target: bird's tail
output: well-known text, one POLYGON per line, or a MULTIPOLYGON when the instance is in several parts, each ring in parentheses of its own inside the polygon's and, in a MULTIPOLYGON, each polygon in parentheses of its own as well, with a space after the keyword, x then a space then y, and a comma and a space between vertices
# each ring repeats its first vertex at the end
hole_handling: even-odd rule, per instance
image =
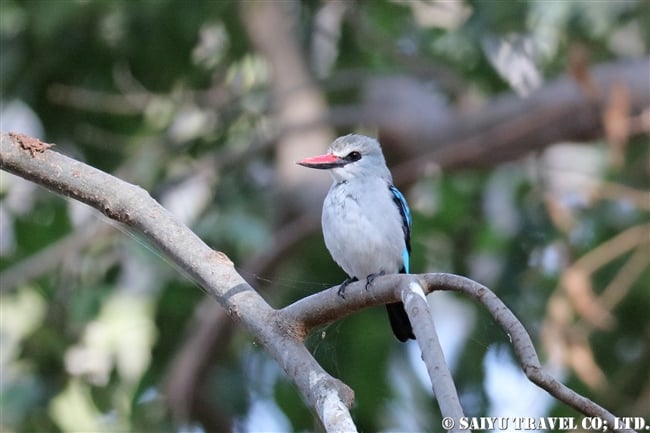
POLYGON ((399 341, 405 342, 409 339, 416 339, 409 319, 402 302, 398 302, 385 305, 387 309, 391 327, 394 334, 399 341))

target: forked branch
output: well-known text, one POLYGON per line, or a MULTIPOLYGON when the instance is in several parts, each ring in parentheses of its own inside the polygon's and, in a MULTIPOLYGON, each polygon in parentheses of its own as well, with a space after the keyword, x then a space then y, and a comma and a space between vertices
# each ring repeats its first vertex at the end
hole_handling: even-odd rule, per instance
MULTIPOLYGON (((304 337, 316 326, 332 322, 364 308, 404 300, 416 329, 416 334, 425 353, 428 368, 437 365, 446 370, 442 353, 424 337, 432 335, 436 338, 426 303, 419 293, 420 287, 423 294, 439 290, 451 290, 463 293, 483 304, 510 337, 515 351, 528 378, 556 398, 586 415, 603 418, 611 426, 616 425, 614 415, 585 397, 581 396, 543 372, 531 339, 520 322, 493 292, 472 280, 450 274, 390 275, 377 278, 368 292, 362 282, 348 285, 344 302, 336 293, 336 288, 328 289, 302 299, 280 310, 272 309, 251 286, 239 275, 226 255, 211 249, 140 188, 80 162, 49 150, 50 146, 36 139, 18 134, 0 134, 0 168, 18 175, 58 193, 86 203, 145 237, 192 277, 225 308, 230 317, 239 322, 259 341, 276 360, 316 412, 327 431, 356 431, 349 410, 353 401, 353 391, 346 385, 323 370, 303 344, 304 337)), ((443 387, 435 388, 443 416, 463 416, 450 376, 443 387), (450 390, 456 400, 448 400, 450 390)))

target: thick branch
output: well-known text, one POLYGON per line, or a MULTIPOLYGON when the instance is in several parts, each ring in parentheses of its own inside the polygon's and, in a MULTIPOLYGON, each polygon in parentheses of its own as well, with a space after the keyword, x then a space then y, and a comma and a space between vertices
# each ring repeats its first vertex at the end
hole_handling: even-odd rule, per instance
POLYGON ((646 58, 596 65, 589 70, 596 95, 586 95, 580 83, 568 74, 544 83, 538 90, 524 98, 513 94, 506 94, 488 100, 481 107, 468 111, 455 111, 440 107, 440 103, 427 91, 412 91, 416 84, 405 85, 403 80, 381 81, 367 88, 363 107, 335 107, 331 114, 331 122, 341 126, 372 125, 378 126, 381 142, 393 164, 393 176, 399 183, 409 183, 421 177, 433 163, 445 168, 488 166, 516 159, 561 141, 586 141, 604 137, 603 113, 609 103, 611 89, 618 85, 624 85, 630 96, 630 115, 638 114, 650 107, 650 89, 647 78, 650 71, 650 60, 646 58))
POLYGON ((279 316, 236 271, 232 263, 225 254, 211 249, 138 186, 130 184, 80 162, 47 149, 48 145, 30 137, 17 134, 1 134, 0 139, 0 168, 30 180, 53 191, 83 202, 99 210, 110 218, 122 223, 135 232, 144 236, 196 281, 225 308, 231 318, 242 323, 253 336, 267 349, 298 387, 301 393, 315 409, 327 430, 351 430, 353 426, 348 410, 353 400, 353 391, 340 381, 328 375, 313 358, 301 341, 284 332, 279 323, 279 316))
MULTIPOLYGON (((192 411, 195 394, 209 392, 203 385, 205 381, 201 379, 206 373, 208 367, 218 361, 218 356, 223 353, 222 348, 228 345, 234 326, 222 309, 210 299, 206 298, 194 311, 194 317, 181 347, 176 352, 173 362, 166 375, 165 393, 167 397, 167 403, 172 412, 180 419, 187 420, 192 411)), ((242 265, 243 275, 273 275, 278 261, 298 242, 303 239, 319 225, 320 220, 314 211, 288 222, 276 232, 270 245, 242 265)), ((266 287, 257 285, 258 292, 264 294, 266 287)))

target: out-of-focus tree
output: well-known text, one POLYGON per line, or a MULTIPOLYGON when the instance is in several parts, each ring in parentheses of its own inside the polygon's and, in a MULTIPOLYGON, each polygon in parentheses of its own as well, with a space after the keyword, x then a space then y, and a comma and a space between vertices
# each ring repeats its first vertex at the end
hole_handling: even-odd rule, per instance
MULTIPOLYGON (((619 415, 650 417, 650 306, 649 85, 650 3, 644 1, 582 2, 310 1, 306 2, 152 1, 133 2, 1 1, 0 6, 0 72, 2 99, 0 129, 28 133, 58 144, 58 150, 145 188, 210 244, 228 253, 243 274, 276 307, 339 282, 345 277, 328 256, 319 233, 319 206, 329 179, 294 166, 293 161, 323 149, 334 136, 357 130, 379 136, 398 185, 407 193, 413 213, 413 272, 443 271, 466 275, 492 288, 527 326, 547 368, 567 384, 619 415)), ((163 431, 184 429, 274 431, 316 430, 314 418, 274 362, 187 279, 135 236, 122 232, 85 206, 51 195, 22 180, 0 172, 0 300, 2 335, 2 431, 163 431)), ((326 369, 356 390, 355 420, 361 430, 436 430, 441 423, 415 347, 394 342, 381 312, 370 310, 330 326, 309 338, 310 349, 326 369)), ((500 328, 474 305, 459 297, 435 294, 429 298, 467 415, 540 416, 550 414, 577 415, 522 380, 500 328)))

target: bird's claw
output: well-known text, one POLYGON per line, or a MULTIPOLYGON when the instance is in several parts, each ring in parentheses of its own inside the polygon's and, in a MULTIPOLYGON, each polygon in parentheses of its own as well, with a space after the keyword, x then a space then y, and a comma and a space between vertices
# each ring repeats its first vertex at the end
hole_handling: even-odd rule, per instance
POLYGON ((344 299, 345 299, 344 293, 346 288, 349 284, 359 280, 355 277, 351 278, 348 278, 344 281, 341 284, 337 292, 337 295, 344 299))
POLYGON ((379 271, 381 272, 370 274, 368 275, 366 279, 366 283, 365 287, 366 291, 370 289, 369 288, 372 284, 374 280, 376 277, 385 275, 385 271, 379 271))

